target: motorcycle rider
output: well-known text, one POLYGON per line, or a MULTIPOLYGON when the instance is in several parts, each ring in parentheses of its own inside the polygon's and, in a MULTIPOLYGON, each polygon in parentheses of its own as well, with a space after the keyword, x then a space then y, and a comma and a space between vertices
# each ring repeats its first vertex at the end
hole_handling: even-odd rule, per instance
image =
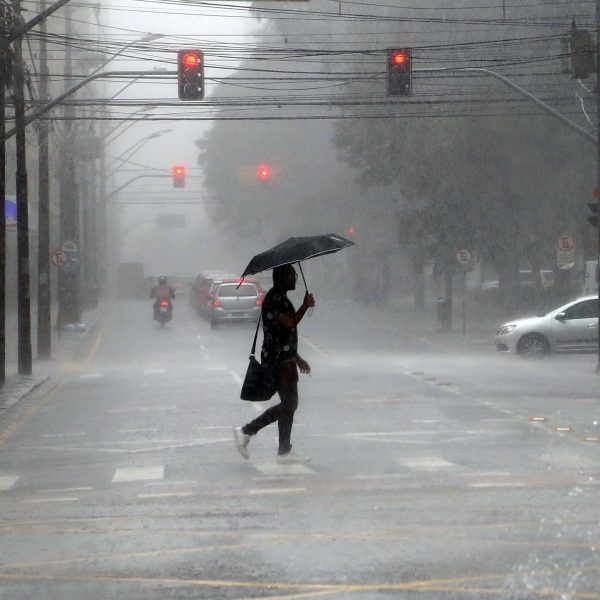
POLYGON ((158 279, 158 283, 151 289, 151 297, 156 299, 153 306, 154 312, 154 320, 158 320, 160 301, 165 300, 169 301, 169 313, 172 313, 172 305, 170 300, 175 298, 175 289, 169 285, 166 276, 160 276, 158 279))

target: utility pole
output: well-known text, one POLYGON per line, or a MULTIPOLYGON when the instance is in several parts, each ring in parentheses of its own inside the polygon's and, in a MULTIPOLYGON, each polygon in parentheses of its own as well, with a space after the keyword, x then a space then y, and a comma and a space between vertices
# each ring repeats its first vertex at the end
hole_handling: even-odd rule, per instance
MULTIPOLYGON (((5 112, 5 95, 9 69, 8 70, 7 50, 0 48, 0 194, 1 202, 0 227, 0 384, 5 383, 6 369, 5 359, 6 355, 6 319, 5 315, 6 309, 6 287, 5 283, 6 267, 6 220, 5 216, 6 180, 6 141, 4 136, 6 127, 5 112)), ((3 1, 0 5, 0 38, 5 41, 8 31, 8 8, 3 1)))
MULTIPOLYGON (((79 191, 77 185, 75 170, 74 149, 74 136, 76 129, 74 118, 74 107, 67 105, 64 112, 66 116, 61 144, 60 187, 60 233, 59 238, 62 245, 69 243, 74 245, 76 253, 59 272, 58 309, 58 325, 59 331, 66 324, 81 322, 80 307, 80 262, 77 255, 80 243, 79 191)), ((68 43, 65 48, 64 74, 66 91, 72 83, 72 47, 68 43)), ((65 11, 65 17, 66 23, 65 34, 68 39, 72 36, 72 28, 71 11, 68 6, 65 11)))
MULTIPOLYGON (((13 95, 15 110, 16 144, 16 163, 17 230, 18 274, 18 373, 22 375, 30 375, 32 371, 30 296, 29 236, 28 201, 28 188, 26 162, 25 116, 24 87, 24 67, 22 57, 22 41, 19 37, 14 43, 13 95)), ((15 23, 20 17, 20 0, 13 0, 15 23)))
MULTIPOLYGON (((49 122, 42 119, 37 122, 38 146, 38 189, 38 281, 37 304, 37 356, 41 359, 51 358, 51 305, 49 251, 50 235, 50 225, 49 204, 50 200, 49 181, 49 154, 48 150, 49 122)), ((40 24, 39 76, 39 90, 41 102, 45 103, 49 100, 48 91, 48 81, 49 75, 47 55, 46 32, 46 20, 40 24)), ((40 14, 44 9, 44 2, 40 0, 40 14)))
MULTIPOLYGON (((597 133, 600 138, 600 0, 596 0, 596 87, 597 111, 597 133)), ((598 243, 597 251, 598 261, 596 269, 598 284, 598 322, 597 326, 598 344, 598 360, 596 368, 596 374, 600 373, 600 272, 600 223, 598 223, 597 229, 598 243)), ((600 143, 598 143, 596 148, 597 156, 597 188, 600 189, 600 143)), ((600 202, 600 197, 597 201, 600 202)))

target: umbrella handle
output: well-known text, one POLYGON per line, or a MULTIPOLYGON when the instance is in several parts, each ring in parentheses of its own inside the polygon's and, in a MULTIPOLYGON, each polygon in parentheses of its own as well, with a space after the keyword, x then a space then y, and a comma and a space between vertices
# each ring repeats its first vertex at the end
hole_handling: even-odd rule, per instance
MULTIPOLYGON (((300 262, 297 262, 305 287, 306 293, 309 293, 308 290, 305 277, 300 262)), ((307 312, 307 315, 310 317, 313 313, 314 307, 310 307, 307 312)))

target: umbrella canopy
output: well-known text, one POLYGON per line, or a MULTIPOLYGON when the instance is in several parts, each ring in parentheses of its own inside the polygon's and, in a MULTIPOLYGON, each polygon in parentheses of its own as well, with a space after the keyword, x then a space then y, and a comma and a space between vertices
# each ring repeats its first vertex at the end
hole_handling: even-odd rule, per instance
POLYGON ((254 274, 286 264, 296 263, 313 257, 337 252, 356 243, 335 234, 324 234, 315 236, 297 237, 292 237, 268 250, 254 256, 242 274, 242 278, 248 275, 254 274))

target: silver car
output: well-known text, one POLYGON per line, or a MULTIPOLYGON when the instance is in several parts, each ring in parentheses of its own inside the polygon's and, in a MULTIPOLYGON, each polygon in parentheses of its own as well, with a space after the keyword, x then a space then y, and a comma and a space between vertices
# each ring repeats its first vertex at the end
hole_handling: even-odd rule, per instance
POLYGON ((222 282, 215 282, 211 289, 210 298, 209 315, 211 327, 215 328, 220 323, 232 321, 257 321, 260 315, 264 293, 255 283, 246 281, 240 284, 240 279, 232 281, 222 282))
POLYGON ((598 348, 598 296, 587 296, 578 298, 551 311, 543 316, 518 319, 507 322, 500 327, 495 337, 496 348, 499 352, 508 353, 514 353, 524 356, 543 356, 550 352, 576 352, 591 351, 598 348))

